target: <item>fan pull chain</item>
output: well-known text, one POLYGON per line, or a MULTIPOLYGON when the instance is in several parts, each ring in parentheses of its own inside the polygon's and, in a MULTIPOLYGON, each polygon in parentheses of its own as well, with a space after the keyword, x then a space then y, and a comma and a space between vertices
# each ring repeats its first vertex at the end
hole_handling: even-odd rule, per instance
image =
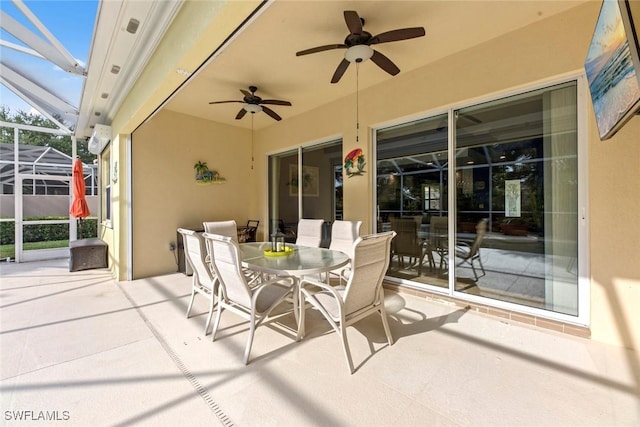
POLYGON ((356 61, 356 143, 359 143, 359 67, 360 63, 356 61))
POLYGON ((255 169, 254 168, 254 126, 253 122, 254 118, 254 114, 252 112, 251 117, 251 170, 255 169))

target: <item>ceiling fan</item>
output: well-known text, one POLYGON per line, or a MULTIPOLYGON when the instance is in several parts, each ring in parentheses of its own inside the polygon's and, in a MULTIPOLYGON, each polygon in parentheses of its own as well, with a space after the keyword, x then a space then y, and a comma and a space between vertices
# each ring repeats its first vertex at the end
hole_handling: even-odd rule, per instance
POLYGON ((359 63, 365 61, 370 58, 373 62, 389 74, 394 75, 398 74, 400 70, 389 58, 372 48, 371 45, 397 41, 420 37, 425 35, 425 29, 422 27, 413 27, 393 30, 381 33, 375 36, 363 29, 364 19, 360 17, 356 11, 344 11, 344 18, 347 26, 350 32, 347 36, 342 44, 331 44, 316 47, 297 52, 295 56, 300 56, 335 49, 347 49, 345 57, 338 66, 332 78, 331 83, 337 83, 345 72, 351 62, 359 63))
POLYGON ((208 104, 235 103, 242 103, 245 105, 238 113, 234 119, 240 120, 248 112, 254 113, 262 111, 279 122, 282 118, 277 113, 264 105, 272 105, 291 106, 292 104, 287 101, 271 99, 264 99, 254 94, 257 90, 257 86, 249 86, 249 91, 240 88, 240 90, 244 96, 242 100, 213 101, 208 104))

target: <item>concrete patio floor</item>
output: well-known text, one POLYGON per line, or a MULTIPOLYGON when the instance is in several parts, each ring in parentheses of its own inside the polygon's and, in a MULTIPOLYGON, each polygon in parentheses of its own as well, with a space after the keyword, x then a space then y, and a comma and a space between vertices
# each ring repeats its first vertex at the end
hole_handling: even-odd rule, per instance
POLYGON ((349 342, 357 371, 350 376, 339 339, 316 312, 307 313, 307 336, 300 342, 294 342, 293 315, 283 319, 284 326, 259 327, 256 334, 248 367, 241 360, 248 329, 245 320, 225 311, 216 342, 204 334, 206 300, 196 298, 193 318, 185 318, 192 280, 180 273, 129 282, 115 282, 107 270, 68 271, 68 259, 33 263, 0 265, 1 424, 6 426, 49 425, 80 426, 197 426, 201 425, 282 426, 640 426, 640 371, 638 353, 580 338, 506 322, 457 307, 412 296, 387 292, 386 304, 395 345, 387 346, 379 318, 372 316, 349 329, 349 342))

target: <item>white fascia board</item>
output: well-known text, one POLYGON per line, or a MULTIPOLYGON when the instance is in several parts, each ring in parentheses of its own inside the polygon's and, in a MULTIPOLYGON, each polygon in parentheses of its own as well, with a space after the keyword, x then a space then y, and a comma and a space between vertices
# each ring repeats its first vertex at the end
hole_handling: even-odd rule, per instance
MULTIPOLYGON (((143 16, 141 24, 136 37, 132 39, 127 59, 123 65, 124 67, 122 74, 111 91, 112 95, 107 106, 107 117, 113 119, 119 109, 145 67, 183 3, 183 0, 170 2, 153 2, 149 4, 142 5, 138 2, 128 2, 123 10, 124 14, 120 18, 125 20, 130 16, 143 16)), ((118 44, 126 43, 129 35, 121 33, 118 40, 118 44)), ((121 22, 120 25, 126 25, 126 22, 121 22)), ((112 46, 113 50, 118 46, 112 46)))

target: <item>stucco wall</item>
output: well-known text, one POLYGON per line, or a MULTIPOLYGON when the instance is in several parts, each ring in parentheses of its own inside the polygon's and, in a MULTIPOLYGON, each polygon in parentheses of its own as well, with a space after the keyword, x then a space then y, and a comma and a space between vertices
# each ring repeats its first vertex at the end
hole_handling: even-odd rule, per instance
POLYGON ((591 126, 590 146, 589 201, 591 288, 591 326, 592 338, 640 350, 640 247, 640 143, 640 116, 636 116, 610 140, 599 142, 595 125, 591 126))
POLYGON ((133 266, 134 279, 177 271, 175 256, 169 249, 169 242, 176 242, 176 228, 181 227, 201 229, 203 221, 234 219, 238 224, 246 224, 253 191, 252 181, 254 174, 251 168, 251 134, 249 130, 223 125, 168 111, 162 111, 132 134, 133 172, 133 266), (209 169, 218 171, 227 181, 223 184, 197 185, 193 165, 198 161, 207 162, 209 169))

